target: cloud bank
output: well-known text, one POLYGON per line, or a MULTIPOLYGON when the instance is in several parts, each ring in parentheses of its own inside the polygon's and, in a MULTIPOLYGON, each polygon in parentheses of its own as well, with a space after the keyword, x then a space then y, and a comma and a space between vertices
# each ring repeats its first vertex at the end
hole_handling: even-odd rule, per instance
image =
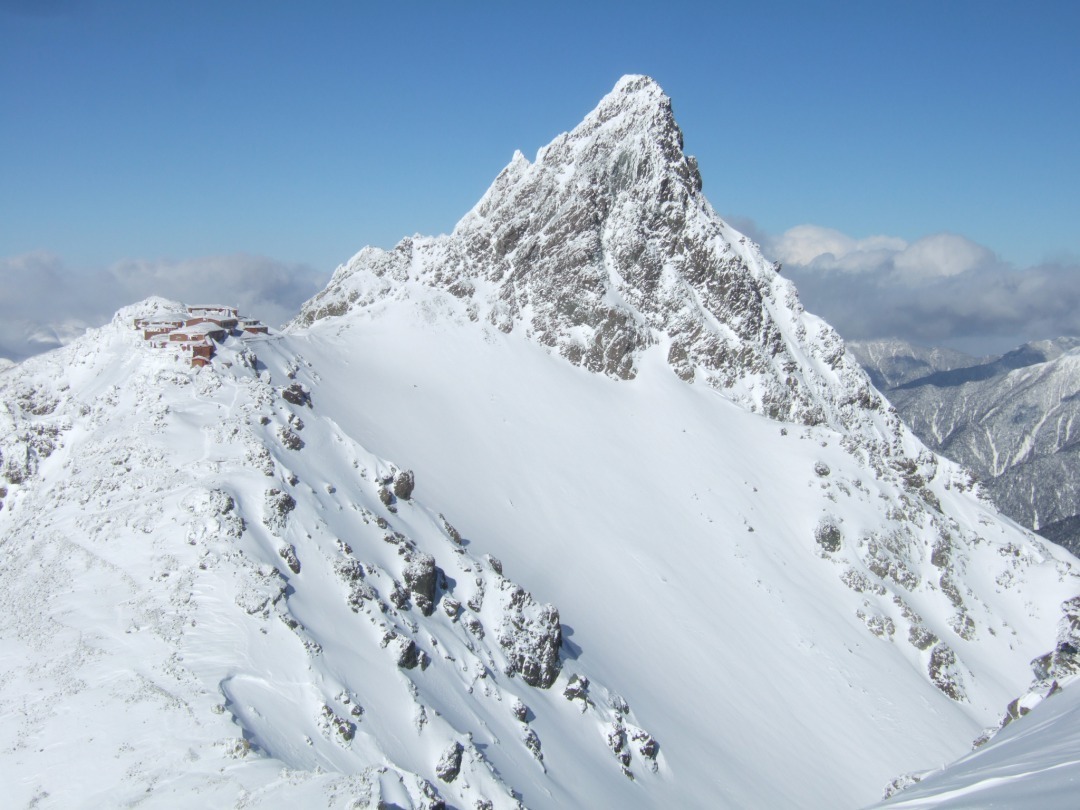
POLYGON ((823 317, 847 339, 902 338, 921 345, 946 345, 976 354, 1000 353, 1026 341, 1068 335, 1080 335, 1080 262, 1049 262, 1021 269, 998 259, 991 250, 960 235, 941 233, 927 236, 910 243, 897 237, 881 235, 858 240, 835 230, 814 225, 800 225, 777 236, 764 235, 749 222, 750 235, 761 244, 766 255, 783 263, 783 273, 793 280, 807 309, 823 317))
MULTIPOLYGON (((999 353, 1030 340, 1080 334, 1080 261, 1060 261, 1019 268, 999 260, 989 249, 957 234, 938 233, 910 242, 888 234, 857 239, 839 231, 814 225, 800 225, 775 236, 763 232, 750 220, 731 218, 730 222, 760 244, 767 257, 781 261, 784 274, 795 282, 806 309, 825 318, 847 339, 901 338, 922 345, 945 345, 976 355, 999 353)), ((54 254, 39 252, 0 259, 0 358, 19 360, 70 341, 89 327, 106 323, 118 308, 155 294, 189 303, 210 302, 232 303, 269 324, 278 325, 292 318, 302 303, 324 287, 330 276, 310 267, 247 254, 212 256, 181 260, 124 260, 96 273, 73 270, 54 254)))
POLYGON ((87 327, 104 325, 119 308, 154 294, 189 303, 230 303, 271 325, 279 325, 293 317, 302 303, 324 287, 330 276, 302 264, 290 264, 265 257, 242 254, 175 260, 123 260, 104 270, 88 272, 68 268, 60 257, 44 251, 0 259, 0 356, 16 361, 66 343, 82 334, 87 327))

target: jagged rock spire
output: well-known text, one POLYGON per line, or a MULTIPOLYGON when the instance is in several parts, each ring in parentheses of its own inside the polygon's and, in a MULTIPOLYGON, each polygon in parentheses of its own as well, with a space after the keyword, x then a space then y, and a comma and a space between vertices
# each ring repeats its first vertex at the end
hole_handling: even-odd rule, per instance
POLYGON ((449 237, 404 239, 392 252, 366 248, 335 274, 328 289, 304 306, 297 323, 301 325, 402 293, 407 281, 444 289, 463 301, 470 317, 509 332, 517 330, 589 370, 624 379, 636 377, 643 352, 662 350, 675 374, 685 381, 701 380, 747 406, 776 418, 847 425, 881 403, 860 370, 845 358, 842 341, 828 326, 804 313, 793 288, 748 240, 721 220, 703 196, 696 160, 684 154, 682 136, 664 91, 648 76, 626 76, 577 127, 540 149, 533 163, 518 153, 449 237))

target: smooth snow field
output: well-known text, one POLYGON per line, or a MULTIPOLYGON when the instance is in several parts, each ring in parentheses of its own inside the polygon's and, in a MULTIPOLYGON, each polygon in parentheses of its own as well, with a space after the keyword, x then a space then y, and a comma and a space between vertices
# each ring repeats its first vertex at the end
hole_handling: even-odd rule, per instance
POLYGON ((338 327, 330 319, 313 327, 301 351, 317 367, 342 365, 345 373, 320 380, 318 395, 325 409, 364 444, 422 472, 417 488, 435 509, 454 513, 460 530, 495 556, 529 589, 560 606, 577 660, 619 689, 663 746, 669 770, 660 784, 641 785, 643 807, 670 799, 692 806, 704 800, 732 806, 852 807, 871 802, 897 773, 956 758, 1032 678, 1027 662, 1052 644, 1055 621, 1016 589, 999 586, 1000 546, 1012 541, 1046 561, 1024 571, 1066 599, 1075 581, 1060 581, 1052 553, 967 496, 941 489, 942 502, 987 535, 966 568, 982 604, 978 643, 965 643, 947 628, 953 605, 926 582, 905 598, 926 623, 959 649, 972 673, 965 702, 952 701, 928 683, 924 655, 906 642, 906 628, 880 639, 857 614, 889 616, 902 629, 905 623, 891 596, 853 592, 841 582, 850 556, 825 557, 814 542, 815 527, 826 514, 840 515, 848 542, 889 526, 882 505, 898 495, 843 449, 841 436, 828 430, 783 425, 743 411, 704 386, 687 386, 668 373, 656 351, 636 381, 615 381, 576 369, 516 336, 475 327, 453 311, 453 298, 417 291, 417 298, 338 327), (820 461, 832 471, 823 479, 813 470, 820 461))

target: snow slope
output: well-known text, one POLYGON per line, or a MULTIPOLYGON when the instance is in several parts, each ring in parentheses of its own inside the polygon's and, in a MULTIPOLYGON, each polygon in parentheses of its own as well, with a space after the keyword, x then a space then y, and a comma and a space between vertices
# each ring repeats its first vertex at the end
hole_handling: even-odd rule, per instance
POLYGON ((1031 679, 1030 660, 1053 646, 1061 603, 1077 591, 1075 559, 1002 518, 971 492, 967 474, 927 451, 880 399, 831 329, 802 310, 794 290, 747 240, 720 220, 704 199, 693 159, 684 157, 666 96, 646 77, 626 77, 582 124, 541 150, 532 164, 519 154, 450 236, 408 238, 390 252, 367 248, 336 272, 327 289, 307 304, 290 330, 315 367, 348 369, 319 382, 319 399, 351 436, 424 472, 424 496, 439 509, 453 507, 467 533, 484 536, 509 569, 578 617, 569 636, 579 660, 620 683, 668 756, 672 781, 641 790, 640 805, 837 807, 865 805, 898 772, 958 755, 1031 679))
POLYGON ((188 806, 305 807, 335 806, 462 807, 574 804, 590 782, 614 801, 633 802, 641 786, 666 777, 666 757, 626 704, 597 677, 572 701, 562 694, 588 668, 560 657, 560 617, 501 574, 502 566, 409 492, 413 478, 351 440, 291 378, 303 364, 286 338, 229 339, 206 369, 198 370, 141 340, 133 318, 174 304, 157 300, 121 311, 112 323, 66 348, 28 360, 0 377, 2 474, 0 529, 0 769, 10 807, 188 806))
POLYGON ((1031 713, 1012 723, 990 742, 940 771, 927 774, 919 782, 877 806, 892 808, 946 808, 950 810, 998 808, 1041 808, 1045 810, 1074 810, 1080 788, 1080 689, 1074 679, 1063 691, 1036 705, 1031 713))
POLYGON ((596 675, 615 681, 666 752, 673 779, 641 807, 669 800, 682 805, 852 807, 874 800, 893 775, 959 754, 1032 678, 1028 661, 1052 647, 1060 602, 1076 592, 1075 560, 997 516, 991 507, 961 490, 967 477, 948 462, 924 458, 922 469, 944 513, 916 502, 901 476, 876 467, 837 430, 780 424, 742 410, 705 386, 688 386, 670 374, 658 352, 646 357, 637 380, 622 383, 575 369, 522 338, 473 327, 464 313, 429 315, 437 303, 417 299, 410 305, 310 332, 303 352, 315 365, 346 363, 347 375, 321 380, 318 397, 346 430, 380 452, 388 447, 423 474, 423 496, 438 509, 453 509, 463 533, 481 538, 528 587, 561 605, 574 631, 567 636, 596 675), (937 680, 961 699, 953 700, 930 681, 935 651, 958 658, 937 680), (828 541, 835 526, 841 548, 827 552, 818 537, 828 541))

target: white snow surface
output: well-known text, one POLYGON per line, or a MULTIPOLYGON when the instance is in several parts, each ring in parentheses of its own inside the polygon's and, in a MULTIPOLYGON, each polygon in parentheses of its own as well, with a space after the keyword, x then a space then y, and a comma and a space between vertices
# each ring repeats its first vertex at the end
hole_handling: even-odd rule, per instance
POLYGON ((1043 810, 1075 810, 1080 789, 1080 683, 1074 681, 1059 693, 1035 706, 1029 714, 1010 724, 988 743, 941 770, 927 774, 917 783, 877 806, 885 808, 939 808, 977 810, 1024 808, 1039 808, 1043 810))
POLYGON ((379 489, 399 470, 351 440, 325 412, 280 396, 294 374, 317 386, 317 375, 295 353, 295 341, 277 336, 227 340, 208 369, 196 370, 141 339, 130 323, 159 302, 123 310, 114 322, 65 348, 27 361, 3 377, 2 445, 5 482, 0 520, 0 714, 0 768, 10 806, 67 807, 157 806, 334 807, 370 806, 431 807, 439 795, 456 806, 518 806, 510 785, 531 805, 571 806, 596 772, 610 772, 603 794, 632 803, 645 785, 665 779, 666 758, 638 752, 650 738, 628 707, 593 678, 587 704, 562 697, 566 682, 586 668, 568 660, 552 689, 533 688, 510 674, 503 635, 525 637, 543 608, 498 571, 478 543, 459 547, 447 522, 412 498, 380 498, 379 489), (452 612, 440 601, 427 616, 405 570, 430 554, 446 579, 434 593, 461 602, 452 612), (434 788, 437 764, 454 742, 463 746, 461 775, 434 788), (606 742, 610 734, 626 748, 629 779, 606 742), (411 642, 420 665, 398 666, 411 642), (527 747, 530 729, 540 739, 542 760, 527 747))
MULTIPOLYGON (((578 662, 617 687, 663 746, 671 778, 641 787, 633 806, 854 807, 871 802, 897 773, 957 757, 1032 679, 1029 660, 1053 647, 1061 602, 1077 592, 1075 559, 997 515, 992 507, 961 488, 966 477, 946 460, 934 460, 930 486, 945 514, 915 504, 901 480, 879 471, 834 429, 780 424, 739 408, 708 387, 685 385, 652 351, 635 381, 616 381, 577 369, 517 335, 474 326, 453 298, 415 289, 413 299, 343 323, 321 322, 307 334, 303 353, 317 368, 342 362, 348 372, 321 381, 317 397, 352 436, 417 468, 425 501, 453 513, 466 536, 479 538, 529 588, 560 606, 578 662), (930 653, 908 642, 913 627, 925 627, 956 652, 964 697, 957 703, 933 686, 926 675, 930 653), (930 560, 945 533, 951 537, 953 574, 963 607, 958 609, 940 586, 945 571, 930 560), (823 521, 835 522, 844 537, 839 552, 824 553, 814 536, 823 521), (974 620, 974 635, 964 640, 954 629, 963 615, 974 620), (883 578, 872 554, 888 557, 883 578)), ((914 453, 919 443, 907 433, 903 439, 914 453)))
MULTIPOLYGON (((502 236, 494 211, 512 211, 519 244, 534 243, 533 214, 488 194, 453 234, 389 254, 362 251, 288 332, 225 341, 209 366, 195 370, 141 340, 132 319, 180 305, 157 299, 121 311, 110 325, 0 374, 0 775, 16 806, 439 807, 708 807, 856 808, 873 802, 896 775, 956 758, 1031 680, 1030 661, 1055 647, 1063 602, 1080 592, 1076 558, 996 514, 959 467, 932 454, 889 411, 828 326, 802 311, 790 285, 701 199, 664 114, 666 100, 651 81, 630 76, 582 127, 541 152, 601 154, 614 130, 684 171, 682 191, 659 206, 669 224, 640 237, 666 292, 645 294, 615 230, 577 265, 559 251, 592 237, 543 231, 560 263, 518 278, 526 254, 510 250, 496 269, 482 264, 487 249, 466 250, 479 215, 502 236), (687 234, 708 231, 715 237, 694 261, 663 258, 687 234), (662 149, 655 154, 638 126, 659 120, 662 149), (556 660, 544 655, 554 619, 562 637, 556 660), (415 472, 415 492, 393 497, 406 468, 415 472), (436 570, 432 606, 417 576, 436 570), (529 686, 530 665, 554 679, 529 686), (460 774, 447 774, 460 745, 460 774)), ((567 197, 560 211, 607 210, 619 223, 677 182, 656 166, 587 205, 567 197)), ((575 164, 559 160, 536 187, 576 188, 575 164)))

